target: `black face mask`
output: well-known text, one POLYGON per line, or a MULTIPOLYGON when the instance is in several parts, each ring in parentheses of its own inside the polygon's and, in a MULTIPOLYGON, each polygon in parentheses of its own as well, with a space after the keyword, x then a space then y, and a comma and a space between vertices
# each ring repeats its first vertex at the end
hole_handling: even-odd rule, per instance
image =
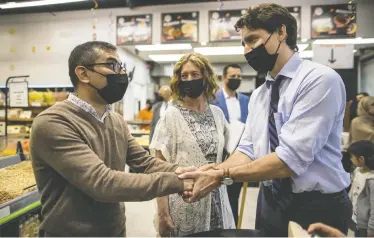
POLYGON ((229 77, 227 86, 230 90, 234 91, 237 90, 240 86, 241 82, 241 79, 235 78, 230 78, 229 77))
POLYGON ((244 55, 249 65, 256 71, 261 73, 265 73, 269 71, 273 70, 274 67, 278 56, 278 53, 277 53, 282 42, 280 42, 276 51, 274 54, 269 54, 266 49, 265 46, 270 39, 272 35, 272 33, 264 44, 262 44, 256 48, 244 55))
POLYGON ((128 78, 127 74, 112 74, 104 75, 96 71, 92 70, 92 71, 102 75, 106 77, 107 82, 106 86, 100 89, 97 88, 91 84, 88 84, 92 87, 96 89, 99 95, 103 98, 106 103, 111 104, 112 104, 119 101, 123 98, 128 86, 128 78))
POLYGON ((198 98, 204 91, 205 90, 204 79, 201 78, 201 79, 192 80, 188 81, 180 81, 179 85, 182 96, 182 97, 187 96, 191 98, 198 98))

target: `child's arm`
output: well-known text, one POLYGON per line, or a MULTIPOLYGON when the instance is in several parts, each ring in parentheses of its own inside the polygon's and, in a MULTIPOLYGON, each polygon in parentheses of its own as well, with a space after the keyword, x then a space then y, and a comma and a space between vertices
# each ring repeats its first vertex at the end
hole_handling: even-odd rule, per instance
POLYGON ((374 235, 374 179, 370 179, 372 180, 368 180, 367 183, 369 194, 368 194, 370 201, 370 211, 368 223, 367 236, 369 237, 373 237, 374 235))

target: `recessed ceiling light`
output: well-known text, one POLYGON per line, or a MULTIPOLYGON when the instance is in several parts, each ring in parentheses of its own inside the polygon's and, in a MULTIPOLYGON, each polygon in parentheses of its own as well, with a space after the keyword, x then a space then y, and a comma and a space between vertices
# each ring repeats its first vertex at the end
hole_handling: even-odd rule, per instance
POLYGON ((324 39, 316 40, 312 43, 315 44, 374 44, 374 38, 364 38, 358 37, 360 38, 341 39, 324 39))
POLYGON ((134 47, 140 51, 159 51, 176 50, 188 50, 192 49, 192 48, 191 44, 157 44, 153 45, 137 45, 134 47))
POLYGON ((228 46, 226 47, 198 47, 194 48, 194 51, 203 55, 243 55, 244 53, 244 47, 240 46, 228 46))
MULTIPOLYGON (((198 47, 194 48, 194 51, 203 55, 209 56, 222 55, 244 55, 244 47, 242 46, 227 46, 223 47, 198 47)), ((301 52, 305 50, 309 45, 310 44, 298 44, 299 52, 301 52)))
POLYGON ((157 55, 149 55, 148 57, 154 61, 157 62, 175 62, 179 60, 180 58, 184 56, 184 54, 161 54, 157 55))
POLYGON ((39 0, 41 1, 36 1, 18 2, 8 2, 4 4, 0 4, 0 9, 8 9, 17 8, 34 7, 47 5, 60 4, 71 3, 76 2, 89 1, 87 0, 39 0))

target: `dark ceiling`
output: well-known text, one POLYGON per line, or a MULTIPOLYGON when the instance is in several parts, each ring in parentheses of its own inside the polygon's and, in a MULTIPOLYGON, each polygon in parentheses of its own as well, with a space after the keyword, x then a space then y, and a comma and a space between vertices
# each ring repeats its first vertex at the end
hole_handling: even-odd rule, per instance
MULTIPOLYGON (((94 0, 90 0, 86 1, 73 3, 61 4, 43 6, 35 7, 22 8, 10 9, 0 9, 0 15, 11 14, 35 13, 48 12, 70 11, 77 10, 85 10, 91 8, 95 6, 94 0)), ((114 8, 127 7, 134 8, 144 6, 160 5, 171 4, 192 3, 197 2, 216 2, 219 0, 157 0, 96 0, 99 6, 99 9, 108 8, 114 8)), ((13 2, 26 2, 23 0, 0 0, 0 3, 13 2)), ((31 0, 26 0, 27 1, 31 0)))

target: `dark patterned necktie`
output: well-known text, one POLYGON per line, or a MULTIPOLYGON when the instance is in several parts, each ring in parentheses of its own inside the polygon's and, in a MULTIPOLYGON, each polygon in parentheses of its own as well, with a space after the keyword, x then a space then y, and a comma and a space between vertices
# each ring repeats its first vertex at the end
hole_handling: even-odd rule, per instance
MULTIPOLYGON (((283 76, 280 76, 273 82, 271 92, 271 96, 269 118, 269 136, 270 146, 271 152, 275 152, 275 149, 279 146, 279 142, 274 115, 274 113, 278 113, 279 91, 280 84, 282 80, 287 79, 283 76)), ((292 194, 291 179, 289 178, 285 178, 281 179, 272 179, 272 193, 274 201, 280 208, 284 210, 290 203, 292 198, 292 194)))

